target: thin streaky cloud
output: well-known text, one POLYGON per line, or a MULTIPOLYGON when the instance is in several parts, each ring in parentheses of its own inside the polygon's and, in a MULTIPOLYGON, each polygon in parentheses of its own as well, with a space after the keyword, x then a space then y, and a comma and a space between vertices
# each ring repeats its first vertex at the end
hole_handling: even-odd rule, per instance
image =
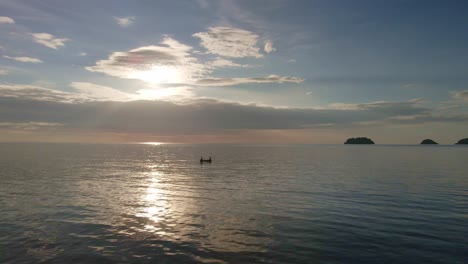
POLYGON ((266 77, 242 78, 207 78, 198 80, 195 84, 201 86, 230 86, 242 84, 263 83, 303 83, 304 79, 296 77, 272 75, 271 75, 266 77))
POLYGON ((215 68, 221 68, 230 67, 234 68, 238 67, 243 68, 249 68, 253 66, 246 64, 240 64, 224 58, 219 57, 215 59, 215 60, 208 63, 211 66, 215 68))
POLYGON ((25 56, 19 57, 15 57, 5 56, 7 55, 3 56, 3 57, 8 59, 17 61, 21 62, 34 63, 42 63, 43 61, 39 59, 30 57, 23 57, 25 56))
POLYGON ((0 128, 4 128, 18 130, 34 130, 44 128, 50 128, 59 127, 63 126, 63 124, 57 123, 35 122, 0 122, 0 128))

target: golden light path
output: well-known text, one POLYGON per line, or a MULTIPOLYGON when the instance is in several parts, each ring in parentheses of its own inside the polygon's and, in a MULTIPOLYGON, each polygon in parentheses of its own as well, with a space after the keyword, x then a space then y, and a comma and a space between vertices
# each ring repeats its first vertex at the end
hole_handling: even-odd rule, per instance
POLYGON ((161 177, 163 175, 158 172, 152 172, 146 190, 142 198, 146 205, 142 212, 136 214, 136 216, 146 218, 150 221, 144 226, 144 230, 160 235, 169 235, 160 226, 165 219, 169 213, 169 209, 170 205, 167 195, 160 185, 161 177))

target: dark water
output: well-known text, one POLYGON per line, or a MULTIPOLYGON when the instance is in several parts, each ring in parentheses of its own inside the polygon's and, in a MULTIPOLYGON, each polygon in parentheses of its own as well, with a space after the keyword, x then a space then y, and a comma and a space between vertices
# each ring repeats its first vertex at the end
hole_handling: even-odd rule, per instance
POLYGON ((63 144, 0 144, 0 263, 190 263, 194 262, 223 263, 468 263, 468 148, 461 146, 253 146, 227 145, 91 145, 63 144), (201 165, 197 162, 201 154, 213 156, 213 163, 201 165))

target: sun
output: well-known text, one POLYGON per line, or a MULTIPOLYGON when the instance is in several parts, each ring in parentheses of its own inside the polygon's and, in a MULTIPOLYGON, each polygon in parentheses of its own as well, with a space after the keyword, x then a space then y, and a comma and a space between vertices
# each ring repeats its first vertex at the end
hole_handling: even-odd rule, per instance
POLYGON ((153 84, 177 83, 182 83, 186 80, 186 75, 180 68, 176 66, 156 65, 151 65, 150 69, 144 70, 140 70, 129 73, 129 78, 137 79, 153 84))

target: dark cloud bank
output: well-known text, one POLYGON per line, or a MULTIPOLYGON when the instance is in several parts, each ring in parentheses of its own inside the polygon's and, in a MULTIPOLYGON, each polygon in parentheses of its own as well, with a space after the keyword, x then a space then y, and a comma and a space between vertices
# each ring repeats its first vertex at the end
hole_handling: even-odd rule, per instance
POLYGON ((434 115, 430 109, 418 106, 417 101, 399 102, 379 102, 367 104, 342 105, 341 107, 323 109, 301 108, 277 108, 254 105, 248 105, 219 101, 211 99, 197 99, 186 103, 162 101, 130 101, 126 102, 78 101, 74 102, 50 100, 61 96, 55 93, 52 98, 41 93, 41 100, 29 98, 9 97, 0 97, 0 123, 7 124, 29 123, 58 124, 63 128, 84 129, 129 133, 184 134, 215 132, 224 130, 253 129, 291 129, 331 127, 344 127, 360 125, 376 125, 388 122, 407 123, 436 122, 467 122, 467 115, 449 116, 434 115))

